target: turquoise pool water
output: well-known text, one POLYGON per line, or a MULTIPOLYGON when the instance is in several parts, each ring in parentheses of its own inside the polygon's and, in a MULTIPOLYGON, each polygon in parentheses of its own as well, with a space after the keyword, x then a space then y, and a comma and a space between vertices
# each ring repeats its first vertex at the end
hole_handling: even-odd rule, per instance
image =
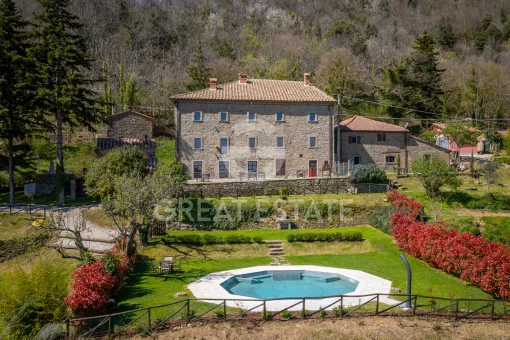
POLYGON ((326 296, 346 294, 355 291, 359 282, 337 274, 309 271, 278 271, 266 271, 234 276, 220 285, 232 294, 263 299, 298 297, 314 297, 318 298, 326 296))

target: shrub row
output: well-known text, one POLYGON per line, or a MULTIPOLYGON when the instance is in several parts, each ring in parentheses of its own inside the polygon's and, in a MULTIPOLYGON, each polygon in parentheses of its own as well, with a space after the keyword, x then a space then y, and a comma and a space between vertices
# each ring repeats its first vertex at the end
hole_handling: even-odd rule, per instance
POLYGON ((288 242, 332 242, 336 241, 357 242, 362 241, 363 238, 361 232, 346 232, 344 233, 340 232, 328 233, 325 232, 321 233, 309 233, 293 234, 289 234, 287 238, 288 242))
POLYGON ((187 234, 181 235, 167 234, 162 240, 164 244, 168 245, 175 244, 198 245, 226 244, 238 244, 261 243, 263 239, 257 236, 252 238, 248 236, 242 235, 228 235, 224 237, 218 236, 211 234, 187 234))
POLYGON ((392 190, 387 196, 388 201, 394 206, 396 212, 403 212, 412 219, 417 219, 422 212, 424 207, 421 203, 402 194, 395 190, 392 190))
POLYGON ((73 272, 71 284, 72 291, 64 300, 65 304, 69 307, 75 316, 87 316, 96 315, 100 313, 105 313, 110 300, 123 284, 129 269, 133 263, 133 259, 130 259, 122 250, 121 242, 117 241, 109 252, 104 255, 101 260, 81 265, 73 272))
POLYGON ((461 233, 453 229, 449 230, 447 223, 443 222, 432 224, 416 221, 412 215, 400 211, 393 214, 391 220, 391 231, 398 245, 407 253, 426 262, 432 266, 459 277, 479 287, 484 291, 498 298, 510 300, 510 247, 484 240, 481 236, 476 236, 469 233, 461 233))

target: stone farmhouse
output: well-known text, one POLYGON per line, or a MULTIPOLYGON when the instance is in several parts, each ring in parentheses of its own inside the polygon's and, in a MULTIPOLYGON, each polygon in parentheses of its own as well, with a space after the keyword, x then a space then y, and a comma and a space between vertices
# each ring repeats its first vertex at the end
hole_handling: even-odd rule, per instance
MULTIPOLYGON (((382 122, 359 116, 354 116, 340 123, 341 143, 341 161, 353 164, 375 164, 389 172, 396 172, 400 158, 400 168, 402 173, 407 173, 413 160, 428 155, 436 154, 448 161, 449 159, 449 151, 437 145, 426 142, 409 134, 408 130, 399 126, 382 122)), ((335 131, 335 142, 337 136, 335 131)))
MULTIPOLYGON (((305 74, 303 81, 288 81, 257 79, 249 79, 246 74, 240 73, 237 81, 219 86, 214 78, 210 79, 210 88, 173 96, 176 124, 176 156, 192 179, 228 179, 237 180, 314 177, 331 174, 333 164, 338 161, 336 150, 337 129, 334 125, 336 100, 311 84, 309 74, 305 74)), ((374 164, 395 173, 400 154, 400 166, 406 173, 412 160, 423 155, 436 153, 448 160, 448 150, 412 137, 405 128, 357 116, 355 116, 340 123, 341 146, 340 161, 355 164, 374 164)))
POLYGON ((246 74, 240 72, 238 81, 218 86, 215 78, 210 80, 210 88, 178 95, 171 97, 175 107, 176 127, 176 142, 175 146, 177 159, 183 163, 191 178, 199 178, 205 175, 211 178, 229 178, 242 180, 256 178, 260 179, 296 177, 316 177, 323 168, 329 168, 332 163, 333 117, 336 100, 310 84, 310 74, 304 74, 304 81, 288 81, 257 79, 249 79, 246 74))

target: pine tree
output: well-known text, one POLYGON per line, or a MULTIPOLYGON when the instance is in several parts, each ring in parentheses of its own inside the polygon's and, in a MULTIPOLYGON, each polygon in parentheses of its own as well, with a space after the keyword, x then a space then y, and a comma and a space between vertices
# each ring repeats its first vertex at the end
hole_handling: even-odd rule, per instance
POLYGON ((37 116, 31 108, 35 91, 30 86, 29 78, 34 65, 33 61, 27 57, 27 35, 25 31, 27 23, 23 21, 21 16, 12 0, 1 0, 0 5, 0 139, 6 140, 7 144, 10 196, 9 203, 14 204, 14 144, 15 140, 24 138, 31 133, 44 126, 44 120, 37 116))
MULTIPOLYGON (((404 57, 389 67, 383 69, 383 74, 384 84, 381 88, 381 92, 384 102, 395 105, 421 111, 434 112, 440 112, 442 108, 443 95, 443 91, 441 87, 441 75, 442 71, 438 69, 438 53, 434 47, 434 39, 429 33, 425 32, 413 43, 413 51, 410 56, 404 57)), ((407 113, 400 109, 391 108, 388 112, 392 117, 401 117, 407 114, 414 114, 422 118, 428 118, 430 115, 424 112, 411 111, 407 113)))
POLYGON ((442 17, 439 23, 438 30, 437 42, 441 45, 450 49, 452 49, 454 46, 457 40, 453 30, 453 27, 448 18, 444 17, 442 17))
POLYGON ((188 74, 190 78, 190 82, 186 86, 187 90, 192 91, 208 88, 209 84, 209 79, 211 75, 210 69, 205 66, 205 59, 200 43, 199 43, 197 52, 194 57, 193 63, 188 69, 188 74))
POLYGON ((79 33, 83 26, 74 15, 67 10, 72 0, 38 0, 42 9, 42 13, 35 16, 33 26, 33 37, 35 43, 31 50, 33 56, 37 59, 39 83, 39 98, 42 109, 49 115, 54 117, 57 140, 57 164, 56 168, 58 205, 64 205, 64 160, 62 147, 63 139, 62 133, 64 123, 73 128, 79 126, 85 126, 93 131, 93 124, 102 121, 102 113, 96 105, 95 94, 90 87, 96 80, 89 79, 86 74, 91 68, 92 59, 87 53, 85 40, 79 33))

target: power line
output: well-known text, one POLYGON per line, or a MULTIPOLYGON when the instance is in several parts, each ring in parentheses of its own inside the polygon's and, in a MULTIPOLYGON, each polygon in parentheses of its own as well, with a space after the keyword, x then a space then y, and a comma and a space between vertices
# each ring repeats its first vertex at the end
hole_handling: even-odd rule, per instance
MULTIPOLYGON (((408 108, 397 106, 369 100, 358 98, 348 96, 340 95, 341 98, 344 98, 359 101, 368 103, 381 106, 394 108, 409 111, 427 114, 444 117, 452 117, 454 116, 450 116, 439 113, 427 111, 408 108)), ((510 121, 510 118, 502 118, 486 119, 480 118, 482 119, 476 119, 476 121, 510 121)), ((471 118, 466 118, 465 121, 473 120, 471 118)))
MULTIPOLYGON (((412 117, 404 118, 394 118, 386 116, 373 116, 364 114, 361 112, 353 110, 342 108, 343 111, 345 111, 353 113, 354 114, 347 114, 343 116, 352 116, 357 115, 365 117, 374 119, 389 120, 415 121, 428 121, 435 122, 439 121, 437 119, 429 118, 430 119, 422 118, 416 118, 412 117)), ((467 122, 466 120, 456 118, 458 119, 445 119, 442 121, 449 122, 467 122)), ((503 125, 507 125, 510 123, 502 122, 498 122, 503 125)), ((478 120, 481 122, 484 120, 478 120)))

